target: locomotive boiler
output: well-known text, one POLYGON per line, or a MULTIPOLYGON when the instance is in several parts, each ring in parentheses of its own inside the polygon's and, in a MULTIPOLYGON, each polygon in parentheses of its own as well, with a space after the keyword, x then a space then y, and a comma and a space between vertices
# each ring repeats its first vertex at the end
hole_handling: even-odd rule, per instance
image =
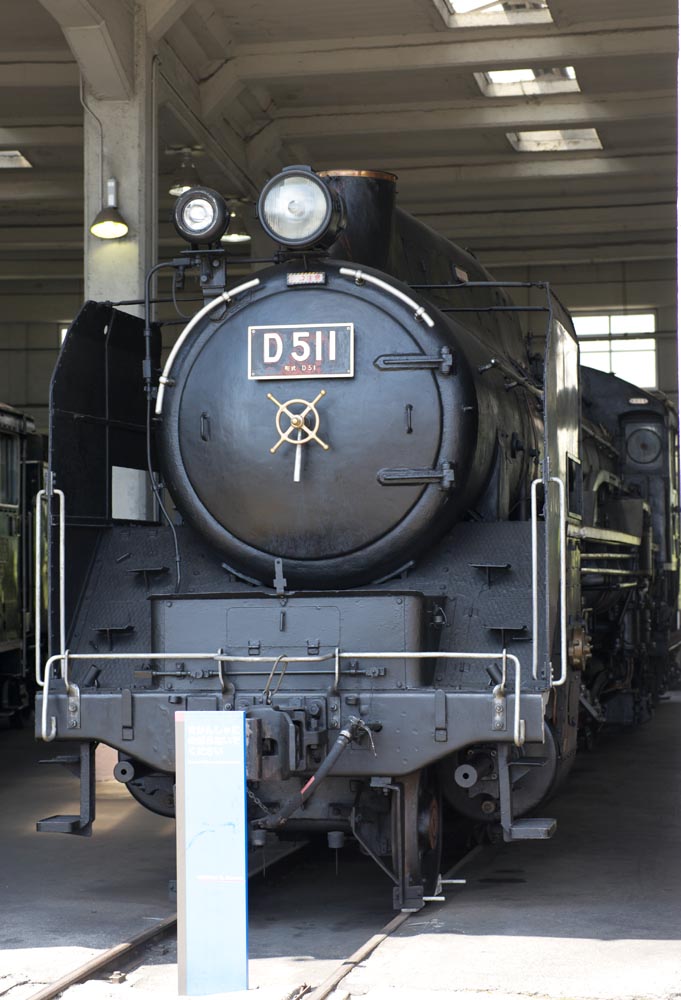
POLYGON ((393 881, 395 906, 417 909, 437 883, 443 834, 443 799, 463 815, 501 830, 506 841, 551 837, 555 821, 533 815, 572 764, 581 721, 591 726, 649 708, 662 681, 676 609, 678 533, 671 512, 675 495, 673 415, 665 403, 619 382, 618 409, 603 413, 597 375, 587 430, 582 432, 578 345, 569 316, 546 285, 536 285, 545 326, 541 344, 529 342, 505 285, 495 282, 474 258, 395 207, 395 176, 375 171, 342 170, 324 174, 293 166, 268 182, 259 198, 259 221, 279 248, 270 266, 234 283, 218 243, 229 219, 223 200, 210 189, 194 189, 178 198, 174 223, 191 248, 158 268, 198 272, 205 299, 161 367, 158 329, 151 321, 148 293, 145 322, 102 303, 86 303, 66 337, 51 386, 50 478, 46 495, 50 533, 50 633, 37 728, 43 739, 76 741, 82 812, 40 821, 38 829, 89 834, 94 816, 93 747, 99 740, 120 751, 115 775, 144 806, 170 816, 173 811, 175 711, 244 711, 247 722, 248 794, 252 841, 317 832, 353 836, 393 881), (644 462, 656 439, 662 442, 654 464, 644 462))

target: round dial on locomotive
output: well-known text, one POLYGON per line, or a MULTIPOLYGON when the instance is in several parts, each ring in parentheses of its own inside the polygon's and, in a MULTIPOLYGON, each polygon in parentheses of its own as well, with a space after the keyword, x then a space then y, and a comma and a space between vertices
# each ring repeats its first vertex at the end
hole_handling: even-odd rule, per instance
POLYGON ((653 427, 639 427, 630 432, 626 442, 626 449, 628 457, 639 464, 650 464, 656 461, 662 452, 663 445, 660 435, 653 427))
POLYGON ((271 579, 273 558, 286 559, 286 573, 304 585, 356 576, 353 557, 361 552, 362 573, 367 581, 405 562, 425 533, 432 532, 448 507, 454 515, 454 467, 466 468, 472 411, 466 378, 443 375, 436 361, 449 330, 428 329, 395 294, 359 286, 328 264, 323 287, 289 288, 285 268, 267 287, 214 320, 208 315, 179 353, 173 368, 173 387, 164 404, 161 440, 166 476, 179 508, 238 568, 260 579, 271 579))

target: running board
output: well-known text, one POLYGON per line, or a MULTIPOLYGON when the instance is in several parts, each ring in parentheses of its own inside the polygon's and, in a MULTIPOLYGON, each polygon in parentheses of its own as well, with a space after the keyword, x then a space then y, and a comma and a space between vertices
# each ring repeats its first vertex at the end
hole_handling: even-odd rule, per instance
POLYGON ((51 762, 63 764, 80 779, 80 814, 54 815, 38 821, 35 826, 37 831, 69 834, 80 836, 91 836, 93 823, 95 816, 95 754, 96 742, 82 742, 79 748, 79 756, 71 755, 55 759, 51 762))

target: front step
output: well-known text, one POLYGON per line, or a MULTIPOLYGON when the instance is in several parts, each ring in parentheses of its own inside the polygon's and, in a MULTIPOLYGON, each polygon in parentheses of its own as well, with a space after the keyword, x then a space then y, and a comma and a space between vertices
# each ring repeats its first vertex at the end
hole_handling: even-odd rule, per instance
POLYGON ((504 830, 504 840, 509 841, 532 840, 542 840, 551 838, 557 829, 557 820, 550 818, 524 818, 514 820, 509 828, 504 830))
POLYGON ((83 834, 83 824, 80 815, 68 815, 64 814, 51 816, 36 822, 36 828, 37 832, 50 832, 72 834, 83 834))
POLYGON ((504 842, 509 842, 525 840, 547 840, 555 833, 557 826, 557 820, 548 818, 527 818, 517 819, 513 817, 512 796, 512 787, 509 770, 509 745, 503 743, 498 746, 498 763, 500 802, 500 816, 504 842))
POLYGON ((36 831, 60 833, 82 836, 91 836, 93 823, 95 816, 95 754, 96 742, 84 742, 80 744, 78 756, 71 754, 56 758, 52 762, 59 763, 65 766, 80 779, 80 813, 76 815, 72 814, 56 815, 40 820, 36 823, 36 831))

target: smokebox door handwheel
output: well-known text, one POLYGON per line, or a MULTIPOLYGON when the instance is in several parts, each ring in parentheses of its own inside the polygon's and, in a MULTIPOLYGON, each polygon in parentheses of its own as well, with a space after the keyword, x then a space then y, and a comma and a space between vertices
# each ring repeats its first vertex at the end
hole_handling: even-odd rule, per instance
POLYGON ((315 405, 327 394, 323 388, 312 401, 308 402, 303 399, 291 399, 284 403, 280 403, 270 392, 266 397, 278 407, 275 420, 279 439, 270 451, 273 455, 285 441, 295 445, 294 482, 300 482, 301 476, 302 452, 302 446, 313 440, 327 452, 330 447, 316 434, 321 421, 315 405), (289 422, 288 427, 282 425, 287 418, 289 422), (297 408, 294 413, 292 406, 297 408))

